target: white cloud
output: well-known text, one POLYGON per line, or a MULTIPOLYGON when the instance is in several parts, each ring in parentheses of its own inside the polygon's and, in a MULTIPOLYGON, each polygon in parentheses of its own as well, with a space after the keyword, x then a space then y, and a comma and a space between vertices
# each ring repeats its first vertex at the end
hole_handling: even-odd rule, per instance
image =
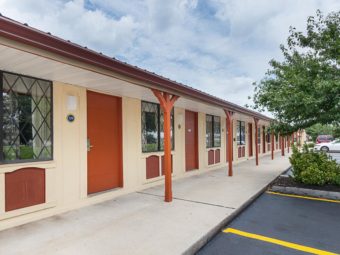
POLYGON ((252 82, 261 78, 268 67, 268 61, 273 58, 281 58, 279 44, 285 42, 288 34, 288 27, 292 25, 303 31, 308 16, 315 15, 316 10, 320 9, 326 13, 340 9, 340 2, 336 0, 256 0, 175 0, 171 1, 139 0, 128 1, 124 0, 73 0, 56 0, 52 1, 36 0, 0 0, 0 9, 2 14, 30 25, 101 52, 111 56, 115 56, 130 63, 147 69, 241 105, 248 103, 247 97, 252 94, 252 82))

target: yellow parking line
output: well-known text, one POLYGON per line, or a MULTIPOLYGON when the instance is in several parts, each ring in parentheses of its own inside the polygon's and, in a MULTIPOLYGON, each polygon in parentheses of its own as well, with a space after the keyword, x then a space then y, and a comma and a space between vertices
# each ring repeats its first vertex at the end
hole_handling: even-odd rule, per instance
POLYGON ((269 191, 268 191, 265 193, 270 194, 283 196, 290 197, 299 198, 311 200, 322 201, 327 202, 340 203, 340 201, 339 200, 335 200, 320 198, 306 196, 298 195, 288 194, 275 192, 269 191))
POLYGON ((335 253, 334 253, 314 248, 301 245, 294 243, 284 241, 277 239, 264 236, 243 231, 231 228, 228 228, 222 231, 225 233, 229 233, 245 237, 262 241, 270 243, 289 248, 309 253, 313 254, 326 255, 340 255, 335 253))

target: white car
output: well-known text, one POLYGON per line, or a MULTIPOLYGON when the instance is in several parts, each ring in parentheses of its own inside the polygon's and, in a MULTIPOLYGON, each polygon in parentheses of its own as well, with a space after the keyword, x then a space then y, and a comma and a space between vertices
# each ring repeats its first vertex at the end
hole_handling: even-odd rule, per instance
POLYGON ((314 150, 318 151, 331 152, 340 152, 340 138, 339 140, 335 140, 331 142, 325 143, 321 143, 317 144, 314 146, 314 150))

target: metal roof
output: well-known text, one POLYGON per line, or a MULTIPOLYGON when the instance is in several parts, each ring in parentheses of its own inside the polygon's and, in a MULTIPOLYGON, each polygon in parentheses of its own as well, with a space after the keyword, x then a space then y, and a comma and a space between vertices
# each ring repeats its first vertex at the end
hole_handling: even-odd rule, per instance
POLYGON ((138 67, 129 64, 79 45, 68 40, 63 39, 53 35, 31 27, 27 25, 1 15, 0 18, 0 36, 38 48, 75 60, 79 61, 133 78, 144 82, 148 84, 152 87, 160 90, 164 90, 173 94, 201 101, 231 111, 243 114, 257 118, 270 121, 274 119, 257 112, 222 99, 211 95, 207 93, 194 88, 172 80, 138 67))

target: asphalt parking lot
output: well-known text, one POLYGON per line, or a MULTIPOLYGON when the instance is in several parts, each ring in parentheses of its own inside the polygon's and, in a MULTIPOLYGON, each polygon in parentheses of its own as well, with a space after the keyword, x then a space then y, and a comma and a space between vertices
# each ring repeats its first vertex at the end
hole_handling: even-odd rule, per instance
POLYGON ((310 200, 305 198, 291 197, 285 196, 278 194, 264 193, 252 204, 234 220, 228 225, 198 252, 199 255, 209 254, 230 254, 234 255, 243 254, 259 255, 268 254, 283 255, 300 254, 340 254, 340 203, 321 200, 310 200))

